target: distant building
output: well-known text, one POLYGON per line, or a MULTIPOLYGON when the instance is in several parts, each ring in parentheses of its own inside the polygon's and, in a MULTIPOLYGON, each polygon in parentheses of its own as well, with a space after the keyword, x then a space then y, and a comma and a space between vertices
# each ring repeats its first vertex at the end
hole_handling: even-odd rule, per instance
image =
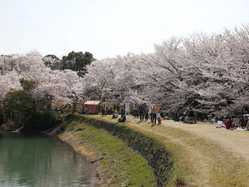
POLYGON ((97 114, 99 113, 100 105, 100 101, 94 100, 89 100, 85 102, 83 107, 84 109, 84 113, 89 114, 97 114))

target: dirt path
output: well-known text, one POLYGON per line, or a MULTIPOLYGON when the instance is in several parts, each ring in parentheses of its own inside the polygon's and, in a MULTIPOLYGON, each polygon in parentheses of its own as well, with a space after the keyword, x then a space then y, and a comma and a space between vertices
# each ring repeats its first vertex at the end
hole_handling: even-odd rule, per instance
POLYGON ((128 125, 131 127, 157 139, 163 143, 174 159, 175 163, 172 179, 167 186, 178 186, 182 183, 186 186, 198 186, 221 187, 228 187, 232 186, 243 187, 249 187, 249 132, 239 131, 231 131, 223 129, 216 129, 214 125, 202 124, 190 125, 172 121, 164 121, 161 126, 151 128, 150 123, 141 123, 136 119, 133 118, 128 120, 128 125))
POLYGON ((216 143, 224 149, 240 156, 249 161, 249 132, 243 131, 233 130, 227 130, 223 128, 219 129, 215 128, 214 125, 213 125, 202 123, 192 125, 179 123, 172 121, 164 121, 163 125, 167 127, 168 126, 172 128, 178 128, 185 131, 193 134, 194 135, 199 136, 208 140, 210 140, 216 143))

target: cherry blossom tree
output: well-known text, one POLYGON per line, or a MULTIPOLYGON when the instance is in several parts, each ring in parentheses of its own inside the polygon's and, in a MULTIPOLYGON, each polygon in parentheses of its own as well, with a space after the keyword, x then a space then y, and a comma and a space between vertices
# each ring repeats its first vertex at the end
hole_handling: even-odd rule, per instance
MULTIPOLYGON (((129 54, 125 56, 119 56, 95 61, 89 65, 83 71, 88 73, 82 78, 77 75, 77 73, 70 70, 52 70, 45 65, 40 54, 36 52, 32 52, 26 55, 20 55, 0 56, 0 100, 12 89, 21 89, 19 79, 33 80, 37 86, 32 93, 37 97, 42 97, 47 94, 53 96, 54 100, 64 100, 68 103, 72 103, 75 97, 82 97, 91 99, 110 100, 120 102, 132 100, 134 102, 160 103, 162 107, 162 111, 172 116, 177 116, 185 115, 187 111, 192 111, 200 117, 204 118, 211 114, 217 115, 225 115, 239 113, 249 105, 249 26, 245 26, 232 30, 226 30, 220 34, 196 34, 189 37, 181 38, 172 38, 159 44, 155 45, 155 52, 150 54, 129 54)), ((56 63, 58 59, 54 58, 46 57, 49 62, 56 63)))
POLYGON ((196 34, 187 38, 173 38, 155 46, 155 53, 138 55, 128 54, 127 56, 101 60, 88 67, 88 73, 84 80, 84 87, 85 91, 90 91, 87 96, 91 96, 93 92, 98 92, 98 98, 102 97, 104 92, 108 93, 110 98, 114 98, 117 95, 124 99, 127 97, 134 97, 138 100, 145 100, 154 103, 160 103, 164 112, 168 113, 177 113, 182 116, 187 111, 192 111, 199 115, 205 117, 209 114, 221 115, 232 114, 236 108, 248 105, 249 97, 248 99, 249 59, 249 32, 248 25, 231 31, 226 30, 224 33, 208 35, 202 34, 196 34))
POLYGON ((41 97, 45 95, 51 95, 55 99, 63 99, 70 103, 70 98, 73 92, 78 95, 82 95, 82 82, 81 78, 77 74, 77 73, 70 70, 66 70, 62 71, 58 70, 51 70, 50 68, 46 67, 42 60, 42 58, 40 54, 36 52, 32 52, 23 56, 19 55, 5 56, 1 56, 0 61, 0 67, 2 71, 0 79, 0 100, 12 89, 21 89, 20 84, 20 79, 31 80, 36 82, 37 87, 33 90, 33 94, 37 97, 41 97))

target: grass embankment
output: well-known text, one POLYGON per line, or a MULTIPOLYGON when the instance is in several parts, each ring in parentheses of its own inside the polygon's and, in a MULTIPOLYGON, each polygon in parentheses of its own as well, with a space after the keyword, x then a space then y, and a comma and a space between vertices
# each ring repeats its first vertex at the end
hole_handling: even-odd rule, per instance
MULTIPOLYGON (((214 126, 202 124, 203 125, 187 125, 180 122, 176 122, 168 120, 164 121, 162 125, 151 128, 150 124, 144 122, 140 122, 136 119, 130 117, 127 122, 122 125, 123 127, 131 129, 135 132, 138 132, 148 138, 155 140, 166 147, 167 152, 169 152, 170 156, 173 160, 173 167, 167 185, 171 187, 176 186, 184 186, 197 187, 201 186, 216 187, 228 187, 232 186, 243 187, 249 187, 249 153, 248 155, 249 146, 248 142, 249 140, 247 132, 230 131, 223 129, 215 129, 214 126)), ((100 121, 100 124, 95 124, 97 128, 109 128, 108 125, 104 127, 102 122, 108 124, 117 124, 118 129, 117 119, 112 120, 110 116, 89 116, 86 118, 96 121, 100 121)), ((115 135, 120 137, 120 134, 111 128, 109 130, 115 135)))
MULTIPOLYGON (((167 186, 190 186, 229 187, 233 186, 242 187, 249 187, 249 162, 245 158, 245 153, 244 156, 239 148, 242 144, 244 148, 248 148, 248 141, 241 142, 240 139, 249 140, 249 137, 246 138, 243 132, 233 132, 222 129, 216 129, 210 125, 188 125, 171 121, 166 121, 160 126, 151 128, 150 124, 143 122, 141 123, 137 120, 132 118, 127 121, 126 124, 131 129, 141 132, 147 136, 157 140, 163 144, 173 159, 173 169, 167 186), (234 142, 235 136, 237 141, 238 142, 234 142)), ((101 120, 114 121, 109 117, 105 117, 101 120)))
POLYGON ((79 117, 75 117, 65 122, 65 132, 60 135, 62 139, 69 143, 77 150, 78 146, 78 151, 86 155, 92 159, 96 160, 98 172, 102 180, 100 186, 117 187, 133 186, 136 187, 146 186, 149 187, 157 186, 156 179, 152 169, 148 164, 148 163, 141 155, 137 153, 127 146, 128 145, 118 138, 113 136, 105 130, 100 128, 97 128, 86 122, 79 117))

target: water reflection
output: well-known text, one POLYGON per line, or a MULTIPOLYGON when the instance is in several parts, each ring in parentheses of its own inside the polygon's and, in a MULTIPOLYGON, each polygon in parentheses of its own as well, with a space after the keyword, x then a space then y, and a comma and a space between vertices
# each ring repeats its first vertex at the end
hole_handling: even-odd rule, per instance
POLYGON ((89 178, 90 168, 86 160, 73 151, 70 147, 54 139, 41 136, 25 136, 5 134, 0 137, 0 186, 3 187, 74 187, 89 186, 90 181, 89 178))

